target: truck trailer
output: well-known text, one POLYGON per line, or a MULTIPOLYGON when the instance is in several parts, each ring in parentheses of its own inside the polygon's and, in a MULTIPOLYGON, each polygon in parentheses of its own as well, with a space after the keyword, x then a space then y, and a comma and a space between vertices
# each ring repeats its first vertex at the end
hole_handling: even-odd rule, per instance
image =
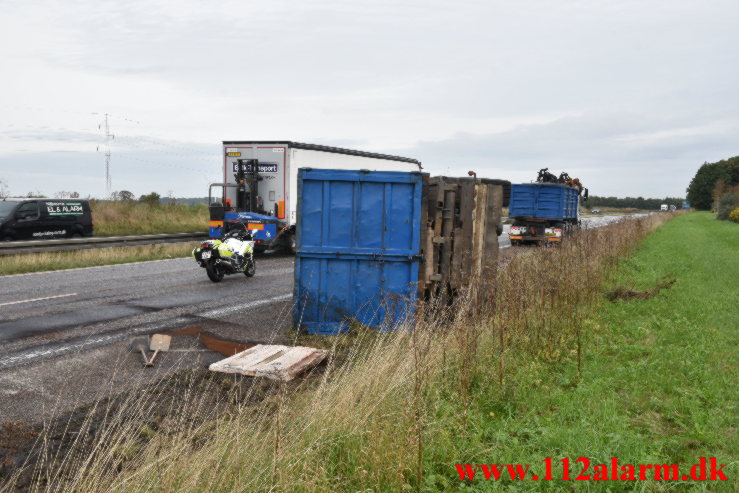
POLYGON ((223 182, 211 184, 209 189, 210 221, 209 233, 212 238, 220 238, 230 223, 243 223, 252 232, 257 250, 281 248, 294 252, 296 247, 295 238, 297 217, 298 169, 303 168, 350 170, 420 172, 422 168, 420 161, 404 157, 326 146, 287 141, 223 141, 223 182))
POLYGON ((561 242, 563 238, 580 226, 579 212, 580 190, 576 187, 558 183, 530 183, 526 184, 512 184, 509 209, 509 218, 513 220, 509 234, 512 246, 526 243, 545 244, 561 242))

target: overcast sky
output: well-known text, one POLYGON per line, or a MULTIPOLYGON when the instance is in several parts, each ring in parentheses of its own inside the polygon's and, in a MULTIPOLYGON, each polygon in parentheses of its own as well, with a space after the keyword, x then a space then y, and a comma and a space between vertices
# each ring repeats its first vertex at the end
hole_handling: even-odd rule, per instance
POLYGON ((739 154, 739 2, 702 0, 498 1, 290 1, 148 2, 0 0, 0 177, 15 195, 37 190, 50 196, 62 189, 99 197, 106 195, 103 132, 97 125, 110 113, 112 189, 186 196, 207 196, 207 182, 219 180, 221 140, 265 139, 292 140, 397 154, 420 159, 431 174, 463 175, 472 168, 481 176, 529 182, 542 167, 580 177, 592 194, 647 197, 682 196, 698 165, 739 154))

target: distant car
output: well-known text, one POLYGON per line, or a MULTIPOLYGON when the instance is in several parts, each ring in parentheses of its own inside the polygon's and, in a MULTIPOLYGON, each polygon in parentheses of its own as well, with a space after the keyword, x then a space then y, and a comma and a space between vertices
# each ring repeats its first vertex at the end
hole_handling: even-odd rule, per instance
POLYGON ((601 210, 596 208, 591 211, 592 214, 600 214, 601 212, 601 210))
POLYGON ((8 198, 0 200, 0 237, 3 241, 82 237, 93 235, 93 225, 90 207, 87 200, 74 199, 8 198))
POLYGON ((662 204, 660 210, 663 211, 669 211, 669 208, 668 204, 662 204))

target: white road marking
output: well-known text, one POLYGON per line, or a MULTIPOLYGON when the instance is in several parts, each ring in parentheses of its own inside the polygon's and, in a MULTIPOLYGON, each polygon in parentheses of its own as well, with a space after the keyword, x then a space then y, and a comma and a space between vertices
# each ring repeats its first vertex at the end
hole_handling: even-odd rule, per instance
POLYGON ((293 293, 283 295, 274 297, 236 305, 223 308, 215 309, 193 314, 196 316, 211 318, 217 317, 253 308, 259 306, 281 301, 285 301, 293 297, 293 293))
POLYGON ((167 328, 173 325, 186 323, 188 319, 184 318, 176 318, 176 319, 154 325, 148 325, 136 328, 123 332, 118 331, 113 334, 94 335, 74 343, 62 343, 49 347, 43 347, 39 349, 33 349, 21 351, 20 353, 0 358, 0 369, 5 369, 10 368, 40 359, 47 359, 60 356, 85 349, 90 349, 122 341, 133 336, 150 333, 162 328, 167 328))
POLYGON ((139 261, 123 263, 74 268, 54 270, 39 271, 24 273, 4 275, 0 274, 0 280, 16 277, 46 274, 67 273, 65 272, 99 269, 121 267, 127 267, 138 264, 148 264, 152 263, 176 261, 191 258, 186 256, 187 257, 180 257, 168 259, 164 259, 144 261, 139 261))
POLYGON ((32 302, 47 300, 67 297, 74 296, 78 295, 78 293, 69 293, 71 294, 58 295, 46 297, 32 299, 17 301, 2 303, 0 303, 0 306, 12 305, 17 304, 32 302))
MULTIPOLYGON (((171 327, 192 322, 191 318, 178 317, 173 320, 134 328, 122 332, 117 330, 114 334, 93 335, 75 343, 61 344, 50 347, 26 350, 16 354, 0 358, 0 370, 10 368, 41 359, 48 359, 70 353, 107 345, 127 339, 137 335, 152 333, 158 329, 171 327)), ((216 317, 280 301, 285 301, 293 297, 292 293, 240 304, 226 308, 214 309, 194 314, 194 316, 209 317, 216 317)))

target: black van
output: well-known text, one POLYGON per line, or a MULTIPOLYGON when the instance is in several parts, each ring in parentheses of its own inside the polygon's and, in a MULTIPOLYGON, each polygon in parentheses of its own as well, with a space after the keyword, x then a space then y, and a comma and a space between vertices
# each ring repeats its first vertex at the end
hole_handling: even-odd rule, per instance
POLYGON ((8 198, 0 200, 0 239, 5 241, 16 240, 27 240, 92 236, 93 232, 93 223, 89 204, 87 200, 72 199, 8 198))

